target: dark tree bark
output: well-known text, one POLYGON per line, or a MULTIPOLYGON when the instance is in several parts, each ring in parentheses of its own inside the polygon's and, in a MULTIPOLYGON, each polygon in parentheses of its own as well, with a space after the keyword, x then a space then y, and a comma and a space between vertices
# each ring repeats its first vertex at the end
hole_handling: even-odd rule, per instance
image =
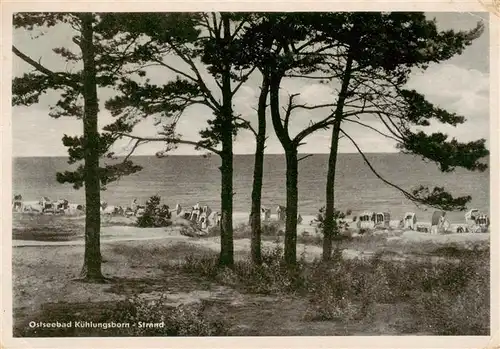
POLYGON ((266 136, 266 102, 269 89, 269 82, 267 76, 263 76, 263 81, 258 103, 258 128, 256 140, 256 144, 252 193, 252 199, 250 219, 251 231, 251 257, 254 264, 261 264, 262 260, 261 255, 261 200, 263 177, 264 155, 266 136))
POLYGON ((286 191, 287 195, 286 206, 285 240, 284 257, 287 265, 292 266, 296 264, 296 252, 297 230, 298 200, 298 165, 297 148, 293 146, 291 148, 285 150, 286 162, 286 191))
POLYGON ((298 158, 297 154, 298 143, 292 141, 289 136, 287 131, 281 122, 281 117, 279 109, 279 88, 281 81, 281 75, 279 74, 271 74, 270 81, 270 105, 272 121, 274 130, 284 149, 286 160, 286 191, 287 195, 286 204, 285 241, 284 252, 286 265, 292 266, 296 264, 297 219, 298 207, 298 158))
POLYGON ((221 172, 221 240, 220 265, 230 267, 234 264, 233 247, 233 232, 232 221, 233 205, 232 201, 233 191, 232 179, 233 173, 233 169, 232 152, 229 152, 227 148, 232 148, 232 142, 228 142, 223 139, 222 145, 225 150, 221 155, 222 164, 220 168, 221 172))
POLYGON ((335 120, 332 131, 332 135, 328 166, 328 171, 326 187, 326 202, 324 227, 323 250, 322 258, 324 262, 331 260, 333 240, 338 233, 337 228, 335 225, 335 180, 338 145, 340 130, 345 102, 351 78, 353 60, 351 56, 349 55, 347 60, 341 88, 335 113, 335 120))
MULTIPOLYGON (((230 63, 228 55, 224 55, 224 70, 222 80, 222 97, 223 101, 221 118, 222 122, 222 137, 221 142, 222 146, 221 157, 221 218, 221 249, 219 261, 220 265, 225 266, 232 267, 234 263, 233 230, 233 154, 233 122, 232 99, 230 68, 230 63)), ((224 40, 228 46, 231 39, 230 26, 230 22, 227 15, 222 14, 222 22, 224 33, 224 40)))
POLYGON ((340 129, 340 121, 335 123, 332 133, 331 148, 329 156, 328 169, 326 188, 326 199, 325 216, 324 227, 323 250, 322 257, 323 261, 330 261, 332 254, 332 249, 333 241, 336 230, 334 218, 335 186, 336 165, 337 159, 338 144, 340 129))
POLYGON ((100 235, 100 194, 99 161, 98 104, 96 78, 95 56, 93 38, 93 26, 92 28, 93 16, 89 13, 81 14, 82 24, 82 36, 81 43, 83 63, 84 67, 83 72, 83 96, 85 101, 83 122, 84 124, 84 148, 85 170, 85 195, 86 207, 85 230, 85 247, 84 264, 81 274, 85 279, 95 281, 100 281, 104 279, 101 270, 100 235))

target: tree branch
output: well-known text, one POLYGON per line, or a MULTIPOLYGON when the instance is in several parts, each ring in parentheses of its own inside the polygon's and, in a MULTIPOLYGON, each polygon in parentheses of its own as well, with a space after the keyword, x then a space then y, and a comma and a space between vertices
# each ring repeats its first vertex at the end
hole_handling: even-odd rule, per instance
POLYGON ((300 109, 313 110, 321 108, 330 107, 336 107, 336 104, 331 103, 327 103, 325 104, 321 104, 312 106, 308 106, 304 104, 302 105, 295 105, 291 108, 294 109, 300 109))
POLYGON ((137 139, 134 145, 131 150, 127 155, 122 162, 123 163, 125 163, 128 159, 133 153, 136 149, 141 143, 148 143, 148 141, 143 141, 139 139, 137 139))
POLYGON ((314 155, 315 154, 309 154, 307 155, 306 155, 302 157, 298 158, 297 162, 298 160, 298 162, 314 155))
POLYGON ((284 77, 291 78, 299 78, 315 80, 328 80, 333 79, 337 77, 337 75, 321 76, 312 76, 297 74, 285 74, 284 77))
POLYGON ((213 104, 214 108, 220 107, 219 103, 216 100, 211 92, 206 85, 198 69, 195 64, 191 58, 183 54, 174 44, 170 42, 170 45, 177 55, 192 68, 191 69, 195 74, 197 78, 196 82, 198 83, 205 95, 207 99, 207 104, 209 101, 213 104))
POLYGON ((249 121, 244 119, 243 118, 238 116, 238 117, 233 118, 236 120, 241 120, 245 127, 249 127, 247 128, 253 133, 256 138, 258 135, 257 131, 253 127, 249 121))
POLYGON ((330 126, 334 119, 333 120, 334 113, 332 113, 322 120, 316 123, 312 123, 309 127, 303 130, 298 134, 297 134, 293 140, 293 142, 297 143, 297 144, 310 134, 320 129, 328 128, 330 126))
POLYGON ((56 81, 64 85, 72 87, 76 89, 80 89, 81 85, 72 80, 68 79, 68 74, 60 72, 54 72, 45 67, 20 51, 13 45, 12 48, 13 53, 27 63, 33 67, 38 71, 50 77, 56 81))
POLYGON ((384 119, 382 115, 382 114, 379 113, 378 116, 379 118, 385 126, 389 131, 390 132, 402 142, 404 139, 402 132, 398 129, 390 117, 388 117, 389 120, 393 125, 399 134, 399 135, 390 127, 384 119))
POLYGON ((246 20, 242 20, 238 26, 236 27, 234 32, 231 36, 231 41, 235 39, 237 34, 238 34, 238 33, 247 22, 246 20))
POLYGON ((186 144, 205 149, 221 156, 221 151, 218 150, 209 146, 205 145, 200 142, 179 139, 168 137, 156 137, 158 138, 150 137, 144 137, 136 136, 125 133, 119 132, 115 134, 125 137, 138 140, 142 142, 164 142, 174 144, 186 144))
POLYGON ((293 99, 299 95, 298 93, 294 94, 289 95, 289 99, 287 109, 285 110, 284 127, 285 130, 288 130, 289 119, 291 115, 291 113, 293 109, 293 99))
POLYGON ((160 65, 167 68, 176 73, 183 76, 188 79, 194 82, 198 82, 197 79, 184 72, 180 71, 180 70, 173 67, 158 59, 152 59, 153 61, 158 63, 160 65))
POLYGON ((375 175, 375 176, 388 185, 394 188, 403 193, 404 196, 413 202, 421 202, 421 200, 405 190, 395 184, 394 184, 390 182, 384 178, 375 170, 366 156, 355 141, 343 130, 341 128, 340 130, 344 135, 344 136, 348 138, 356 148, 358 152, 363 158, 365 162, 370 169, 375 175))
POLYGON ((245 74, 240 76, 240 80, 241 80, 236 86, 232 92, 232 94, 230 95, 234 96, 241 87, 246 81, 250 75, 254 72, 257 67, 255 66, 251 68, 249 72, 245 74))
POLYGON ((388 135, 369 125, 368 125, 356 120, 353 120, 345 118, 343 120, 358 124, 362 126, 370 129, 374 131, 387 138, 394 140, 399 143, 402 141, 390 135, 388 135))
POLYGON ((212 40, 214 37, 214 31, 212 27, 210 25, 209 19, 206 13, 201 13, 201 17, 205 23, 199 22, 199 26, 200 25, 208 30, 209 36, 212 40))

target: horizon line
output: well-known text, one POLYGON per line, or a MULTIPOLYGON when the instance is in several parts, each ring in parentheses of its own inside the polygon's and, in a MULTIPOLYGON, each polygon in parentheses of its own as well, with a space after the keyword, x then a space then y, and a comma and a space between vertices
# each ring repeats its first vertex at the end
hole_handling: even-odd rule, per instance
MULTIPOLYGON (((69 157, 69 155, 13 155, 12 158, 24 158, 45 157, 69 157)), ((162 157, 183 156, 203 156, 206 154, 169 154, 162 157)), ((400 152, 374 152, 364 151, 363 154, 404 154, 400 152)), ((331 154, 327 152, 323 153, 319 153, 306 152, 302 153, 298 153, 298 155, 328 155, 331 154)), ((133 155, 130 157, 156 157, 156 154, 141 154, 139 155, 133 155)), ((254 153, 236 153, 232 155, 243 155, 254 156, 254 153)), ((359 154, 359 152, 338 152, 338 154, 359 154)), ((285 153, 266 153, 263 155, 285 155, 285 153)), ((122 155, 116 155, 116 157, 125 157, 126 154, 122 155)), ((215 156, 217 154, 212 154, 215 156)))

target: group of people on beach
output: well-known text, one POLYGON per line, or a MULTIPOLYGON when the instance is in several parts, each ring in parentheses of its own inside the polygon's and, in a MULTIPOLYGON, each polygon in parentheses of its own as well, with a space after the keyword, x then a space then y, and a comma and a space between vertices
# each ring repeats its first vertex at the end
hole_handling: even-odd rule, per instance
MULTIPOLYGON (((37 201, 24 201, 22 195, 15 194, 12 203, 13 212, 52 214, 82 214, 86 211, 84 204, 70 203, 66 198, 53 201, 46 196, 37 201)), ((170 213, 198 224, 202 229, 219 225, 221 217, 217 211, 213 211, 208 205, 202 206, 198 203, 186 210, 178 203, 173 211, 166 206, 170 213)), ((417 224, 416 214, 408 211, 400 222, 400 227, 435 234, 451 231, 451 225, 446 216, 446 211, 434 211, 431 220, 430 229, 417 224)), ((469 232, 484 232, 488 230, 490 222, 488 216, 480 213, 478 209, 471 209, 465 215, 465 224, 459 224, 456 228, 456 232, 460 233, 469 232)), ((146 206, 140 204, 135 197, 128 207, 109 205, 104 200, 100 203, 102 215, 109 216, 140 217, 144 214, 146 206)), ((389 227, 390 216, 388 212, 364 212, 358 217, 353 217, 353 223, 360 229, 364 228, 389 227)), ((276 220, 283 222, 286 218, 286 210, 285 206, 277 205, 276 210, 276 220)), ((264 222, 271 218, 271 208, 263 206, 261 210, 261 217, 264 222)), ((303 219, 299 213, 297 223, 301 224, 303 219)))
POLYGON ((134 198, 130 206, 124 208, 123 206, 108 205, 107 201, 100 201, 101 210, 101 214, 109 216, 122 216, 129 217, 134 216, 139 217, 143 215, 145 210, 145 206, 138 204, 137 198, 134 198))
POLYGON ((56 214, 60 213, 67 214, 83 213, 85 210, 85 205, 76 203, 71 203, 65 199, 61 199, 54 201, 50 200, 50 198, 44 196, 40 200, 30 201, 25 201, 21 194, 15 194, 12 203, 13 212, 28 213, 47 213, 56 214))

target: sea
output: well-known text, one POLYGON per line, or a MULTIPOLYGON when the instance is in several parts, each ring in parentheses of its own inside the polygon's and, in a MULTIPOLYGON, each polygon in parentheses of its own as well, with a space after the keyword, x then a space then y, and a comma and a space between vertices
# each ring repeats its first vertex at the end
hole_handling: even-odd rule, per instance
MULTIPOLYGON (((101 195, 102 199, 112 205, 130 205, 134 198, 143 203, 153 195, 161 195, 162 202, 172 207, 178 203, 184 207, 192 206, 197 203, 209 205, 213 209, 220 210, 220 159, 216 156, 170 156, 159 158, 152 156, 132 156, 133 163, 143 166, 143 170, 108 185, 101 195)), ((380 175, 408 191, 419 185, 444 187, 455 195, 469 195, 473 198, 467 208, 475 208, 489 214, 490 202, 490 189, 489 171, 473 172, 458 168, 453 173, 441 173, 435 163, 425 161, 412 155, 396 153, 371 153, 366 155, 380 175)), ((336 190, 336 208, 345 211, 349 209, 355 214, 365 210, 390 212, 392 220, 403 218, 404 212, 416 212, 419 221, 429 221, 435 209, 416 206, 398 191, 379 180, 366 165, 360 154, 339 154, 335 186, 336 190)), ((13 159, 13 194, 22 194, 24 200, 37 200, 44 195, 54 200, 64 198, 74 203, 84 203, 84 189, 74 190, 71 184, 61 184, 56 181, 56 172, 74 169, 76 165, 69 165, 66 157, 19 157, 13 159)), ((316 215, 325 202, 325 189, 329 154, 313 154, 299 162, 299 213, 303 215, 316 215)), ((270 207, 274 213, 275 207, 286 203, 285 155, 269 154, 265 156, 262 195, 262 205, 270 207)), ((234 212, 250 212, 254 155, 234 155, 234 212)), ((464 212, 448 212, 447 216, 451 223, 460 223, 464 221, 464 212)))

